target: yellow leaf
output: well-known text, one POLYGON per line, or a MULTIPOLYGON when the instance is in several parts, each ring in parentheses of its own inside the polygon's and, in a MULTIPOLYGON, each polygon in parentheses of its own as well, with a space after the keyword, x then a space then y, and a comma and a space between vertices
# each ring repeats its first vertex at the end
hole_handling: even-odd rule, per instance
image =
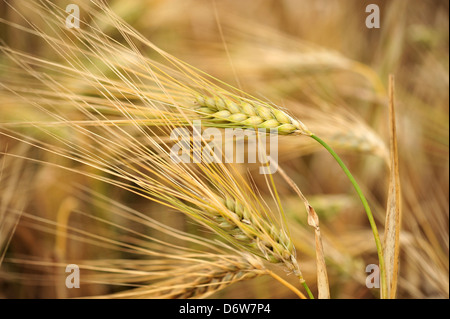
POLYGON ((397 285, 398 281, 399 263, 400 241, 399 241, 401 221, 401 196, 399 172, 398 155, 396 132, 394 94, 394 76, 390 74, 389 83, 389 103, 390 125, 390 170, 389 193, 387 203, 387 208, 385 224, 384 243, 384 255, 386 267, 388 295, 384 297, 392 299, 396 296, 397 285))

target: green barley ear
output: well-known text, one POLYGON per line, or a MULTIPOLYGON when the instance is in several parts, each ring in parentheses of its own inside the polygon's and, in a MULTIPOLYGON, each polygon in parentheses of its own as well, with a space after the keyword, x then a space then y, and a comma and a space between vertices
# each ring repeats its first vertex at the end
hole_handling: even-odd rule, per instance
POLYGON ((261 216, 255 208, 247 202, 228 196, 212 195, 211 199, 205 203, 197 203, 198 211, 192 215, 194 218, 207 225, 222 237, 231 243, 254 255, 259 256, 271 263, 281 264, 284 266, 298 278, 310 297, 314 298, 304 279, 296 258, 296 253, 294 245, 289 235, 269 219, 261 216), (210 204, 215 201, 217 204, 210 204))
POLYGON ((256 254, 264 256, 265 259, 272 263, 284 263, 288 269, 299 275, 299 271, 295 255, 294 246, 289 237, 284 231, 272 225, 265 219, 256 214, 251 212, 245 207, 237 201, 227 197, 225 200, 219 199, 227 208, 226 212, 215 216, 214 218, 222 230, 229 233, 237 242, 256 254))
POLYGON ((219 126, 223 124, 226 127, 254 128, 267 129, 277 129, 278 133, 284 135, 302 135, 311 136, 312 134, 302 122, 293 118, 284 112, 268 105, 255 101, 246 100, 244 101, 237 101, 224 97, 215 96, 211 97, 205 95, 197 94, 195 97, 195 111, 199 114, 204 116, 204 120, 206 124, 219 126))

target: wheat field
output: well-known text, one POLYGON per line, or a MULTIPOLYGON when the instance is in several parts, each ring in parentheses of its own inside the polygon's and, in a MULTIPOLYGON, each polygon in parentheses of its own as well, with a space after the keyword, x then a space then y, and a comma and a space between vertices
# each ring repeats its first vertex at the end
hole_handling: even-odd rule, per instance
POLYGON ((355 0, 324 1, 290 0, 139 0, 131 1, 75 0, 1 0, 0 5, 0 298, 122 298, 307 299, 311 298, 358 299, 398 298, 402 299, 449 298, 449 60, 448 1, 369 1, 379 8, 380 28, 367 27, 367 3, 355 0), (234 147, 231 158, 222 150, 239 138, 227 138, 227 129, 254 132, 241 140, 243 148, 234 147), (174 154, 175 136, 186 139, 191 152, 174 154), (277 140, 275 157, 254 155, 250 145, 272 152, 273 137, 277 140), (69 19, 68 4, 78 7, 80 20, 69 19), (70 271, 75 264, 80 276, 69 283, 70 271), (372 265, 380 271, 372 283, 372 265))

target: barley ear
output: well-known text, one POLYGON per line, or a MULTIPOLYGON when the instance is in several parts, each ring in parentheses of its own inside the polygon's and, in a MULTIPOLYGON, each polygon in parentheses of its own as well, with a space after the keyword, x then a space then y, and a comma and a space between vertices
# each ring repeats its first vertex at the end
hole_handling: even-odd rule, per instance
POLYGON ((224 123, 234 127, 249 128, 257 128, 269 130, 272 129, 277 129, 279 135, 304 135, 311 136, 312 134, 302 122, 293 118, 284 112, 271 106, 254 101, 236 101, 223 97, 210 97, 199 94, 195 96, 195 111, 200 114, 205 115, 205 120, 215 123, 224 123))

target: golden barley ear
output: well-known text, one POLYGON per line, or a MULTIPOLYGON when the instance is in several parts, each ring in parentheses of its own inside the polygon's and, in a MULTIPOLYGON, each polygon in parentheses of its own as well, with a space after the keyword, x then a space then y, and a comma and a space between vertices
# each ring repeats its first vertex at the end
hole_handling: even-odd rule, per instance
POLYGON ((269 273, 265 268, 261 261, 250 255, 242 254, 231 255, 229 256, 216 254, 208 257, 210 262, 203 262, 195 261, 182 263, 184 266, 179 268, 178 274, 174 274, 172 278, 158 282, 150 287, 137 288, 126 292, 109 295, 106 297, 113 298, 121 298, 126 297, 135 298, 137 297, 142 298, 187 299, 197 299, 206 298, 236 283, 252 279, 269 273))

